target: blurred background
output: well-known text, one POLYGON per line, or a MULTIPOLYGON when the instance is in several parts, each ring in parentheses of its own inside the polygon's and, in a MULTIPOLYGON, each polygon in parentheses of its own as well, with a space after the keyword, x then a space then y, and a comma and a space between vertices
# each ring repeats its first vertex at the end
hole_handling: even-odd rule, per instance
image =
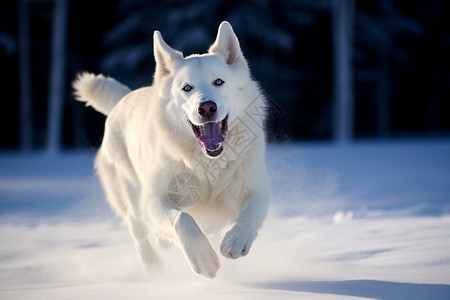
POLYGON ((92 1, 80 0, 3 0, 0 4, 0 46, 2 101, 0 112, 0 149, 28 152, 38 150, 53 152, 70 149, 97 148, 101 142, 105 117, 75 101, 72 94, 71 82, 79 71, 87 71, 107 74, 134 88, 151 84, 154 67, 152 36, 154 30, 159 30, 170 45, 188 54, 205 52, 214 40, 220 21, 227 20, 233 25, 253 74, 270 99, 269 140, 273 142, 305 140, 343 142, 366 139, 379 140, 416 137, 450 136, 450 3, 446 0, 417 0, 413 1, 381 0, 257 0, 250 1, 218 0, 181 0, 163 1, 129 0, 92 1))

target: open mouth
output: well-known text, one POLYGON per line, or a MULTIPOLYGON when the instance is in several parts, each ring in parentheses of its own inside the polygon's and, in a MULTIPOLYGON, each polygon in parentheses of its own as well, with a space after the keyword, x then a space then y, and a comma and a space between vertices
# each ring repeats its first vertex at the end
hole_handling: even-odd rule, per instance
POLYGON ((214 122, 210 122, 200 125, 195 125, 191 123, 192 128, 195 136, 202 145, 205 154, 210 157, 218 157, 223 151, 223 143, 226 136, 228 132, 228 114, 222 121, 214 122))

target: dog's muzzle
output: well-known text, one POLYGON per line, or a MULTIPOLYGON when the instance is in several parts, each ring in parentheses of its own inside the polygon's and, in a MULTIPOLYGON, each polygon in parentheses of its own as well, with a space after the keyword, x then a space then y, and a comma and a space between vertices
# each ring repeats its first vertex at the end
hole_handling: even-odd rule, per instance
POLYGON ((213 157, 217 157, 222 154, 223 150, 223 143, 228 132, 228 114, 223 120, 216 122, 208 122, 201 125, 195 125, 191 122, 192 129, 196 138, 201 144, 204 152, 206 156, 213 157))

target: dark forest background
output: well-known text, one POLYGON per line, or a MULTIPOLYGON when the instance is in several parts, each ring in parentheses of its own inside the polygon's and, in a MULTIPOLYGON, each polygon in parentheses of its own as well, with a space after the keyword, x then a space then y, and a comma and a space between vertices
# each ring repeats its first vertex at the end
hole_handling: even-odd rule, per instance
POLYGON ((414 137, 449 136, 450 130, 450 2, 446 0, 397 1, 393 0, 255 0, 251 1, 217 0, 182 1, 114 0, 110 1, 40 0, 5 1, 0 2, 0 58, 1 68, 0 149, 21 149, 25 151, 50 149, 94 148, 100 145, 105 117, 73 99, 70 84, 78 72, 86 70, 109 75, 134 88, 151 84, 153 73, 152 33, 157 28, 171 46, 188 54, 205 52, 214 39, 221 20, 230 20, 238 37, 255 79, 260 82, 271 101, 271 116, 268 124, 270 141, 323 140, 334 141, 414 137))

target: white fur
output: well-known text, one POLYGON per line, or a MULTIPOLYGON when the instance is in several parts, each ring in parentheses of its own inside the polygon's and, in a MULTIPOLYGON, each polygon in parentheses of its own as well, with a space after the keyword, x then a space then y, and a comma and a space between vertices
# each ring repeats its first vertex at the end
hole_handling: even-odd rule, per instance
POLYGON ((108 115, 109 113, 123 97, 131 91, 131 89, 112 78, 105 77, 101 74, 97 75, 85 72, 78 75, 77 79, 73 84, 77 100, 86 102, 86 106, 91 106, 103 114, 108 115))
POLYGON ((221 253, 227 258, 237 258, 247 254, 267 213, 270 191, 264 160, 265 152, 265 138, 261 120, 251 113, 265 108, 265 100, 256 83, 252 80, 237 39, 229 23, 224 22, 220 25, 217 38, 207 54, 186 57, 166 44, 158 31, 154 35, 154 52, 157 65, 153 85, 129 92, 119 82, 84 74, 74 83, 79 99, 88 100, 88 104, 108 115, 103 142, 96 158, 96 166, 109 203, 127 223, 145 268, 151 272, 162 263, 148 241, 148 232, 152 233, 157 241, 174 243, 181 249, 193 271, 207 278, 213 278, 220 266, 219 259, 207 236, 231 224, 220 246, 221 253), (225 138, 223 154, 217 158, 207 157, 193 132, 190 122, 198 125, 201 121, 197 112, 198 105, 204 100, 214 100, 217 105, 217 120, 221 120, 228 114, 229 133, 225 138), (178 207, 168 200, 168 186, 175 175, 183 173, 193 174, 201 182, 201 193, 197 202, 189 207, 178 207), (226 83, 218 87, 212 84, 218 77, 226 83), (188 93, 181 89, 188 83, 194 89, 188 93), (111 111, 110 106, 120 96, 124 96, 111 111), (245 132, 251 138, 243 139, 238 135, 245 132), (91 93, 101 89, 102 93, 91 93))

